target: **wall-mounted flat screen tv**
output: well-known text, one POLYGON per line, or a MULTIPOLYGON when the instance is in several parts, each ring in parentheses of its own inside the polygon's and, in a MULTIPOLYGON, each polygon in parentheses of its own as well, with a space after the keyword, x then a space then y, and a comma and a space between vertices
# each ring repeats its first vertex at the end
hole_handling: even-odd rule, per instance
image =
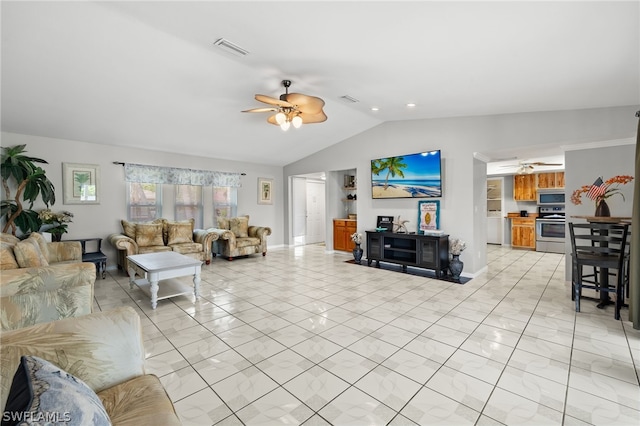
POLYGON ((393 198, 429 198, 442 196, 441 155, 440 149, 421 153, 371 160, 372 186, 372 199, 393 198))

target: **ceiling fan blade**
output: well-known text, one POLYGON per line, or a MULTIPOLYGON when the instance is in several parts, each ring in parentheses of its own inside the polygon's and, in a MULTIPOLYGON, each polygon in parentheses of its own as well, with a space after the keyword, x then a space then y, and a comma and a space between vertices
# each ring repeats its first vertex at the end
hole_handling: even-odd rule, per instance
POLYGON ((311 114, 307 113, 300 113, 300 117, 302 118, 304 124, 318 123, 323 122, 327 120, 327 117, 325 113, 321 110, 319 112, 311 114))
POLYGON ((303 113, 313 114, 321 112, 325 102, 320 98, 297 93, 286 94, 285 97, 286 101, 296 106, 299 111, 303 113))
POLYGON ((294 105, 287 101, 285 101, 268 96, 264 95, 256 94, 255 99, 261 102, 273 105, 277 105, 281 107, 294 107, 292 106, 294 105))
POLYGON ((266 107, 262 108, 255 108, 241 111, 244 112, 248 112, 252 113, 257 112, 270 112, 277 111, 280 109, 273 107, 266 107))
POLYGON ((561 166, 564 164, 558 163, 553 163, 539 162, 536 162, 532 163, 528 163, 532 165, 545 166, 561 166))

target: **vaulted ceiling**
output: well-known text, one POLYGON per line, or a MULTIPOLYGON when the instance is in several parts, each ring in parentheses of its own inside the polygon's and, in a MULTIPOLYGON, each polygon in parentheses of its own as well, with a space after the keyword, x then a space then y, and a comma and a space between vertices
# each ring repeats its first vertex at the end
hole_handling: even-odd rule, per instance
POLYGON ((25 2, 1 1, 2 36, 2 131, 263 163, 282 166, 387 121, 640 104, 640 15, 638 2, 554 2, 306 1, 286 2, 258 1, 25 2), (255 93, 277 97, 284 91, 279 82, 292 79, 292 91, 324 98, 327 122, 284 131, 266 122, 268 113, 244 114, 239 111, 264 105, 254 99, 255 93), (250 52, 243 57, 230 54, 213 44, 222 37, 250 52), (354 103, 341 98, 346 95, 358 100, 354 103))

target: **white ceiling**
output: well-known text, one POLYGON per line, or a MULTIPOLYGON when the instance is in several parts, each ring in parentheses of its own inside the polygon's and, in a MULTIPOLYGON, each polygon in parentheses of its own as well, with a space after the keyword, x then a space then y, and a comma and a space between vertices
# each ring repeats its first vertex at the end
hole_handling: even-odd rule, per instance
POLYGON ((320 1, 272 2, 216 1, 176 2, 2 2, 2 131, 28 134, 277 165, 285 165, 386 121, 426 118, 631 105, 640 104, 639 2, 481 2, 320 1), (239 111, 263 105, 252 98, 257 93, 278 97, 282 92, 281 79, 293 80, 292 91, 324 98, 329 121, 283 132, 265 121, 269 114, 244 114, 239 111), (251 52, 243 58, 221 51, 212 42, 223 37, 251 52), (361 101, 351 105, 339 97, 349 95, 361 101), (407 109, 408 101, 418 105, 407 109))

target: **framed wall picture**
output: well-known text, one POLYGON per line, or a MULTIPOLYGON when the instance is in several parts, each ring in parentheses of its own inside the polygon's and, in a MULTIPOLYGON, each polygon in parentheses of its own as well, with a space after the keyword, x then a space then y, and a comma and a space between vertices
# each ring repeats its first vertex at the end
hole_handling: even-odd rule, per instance
POLYGON ((273 179, 263 178, 258 178, 258 204, 273 204, 273 179))
POLYGON ((439 230, 440 208, 440 200, 431 200, 429 201, 418 201, 418 225, 417 230, 418 234, 425 234, 425 231, 439 230))
POLYGON ((99 204, 100 165, 92 164, 63 163, 63 204, 99 204))

